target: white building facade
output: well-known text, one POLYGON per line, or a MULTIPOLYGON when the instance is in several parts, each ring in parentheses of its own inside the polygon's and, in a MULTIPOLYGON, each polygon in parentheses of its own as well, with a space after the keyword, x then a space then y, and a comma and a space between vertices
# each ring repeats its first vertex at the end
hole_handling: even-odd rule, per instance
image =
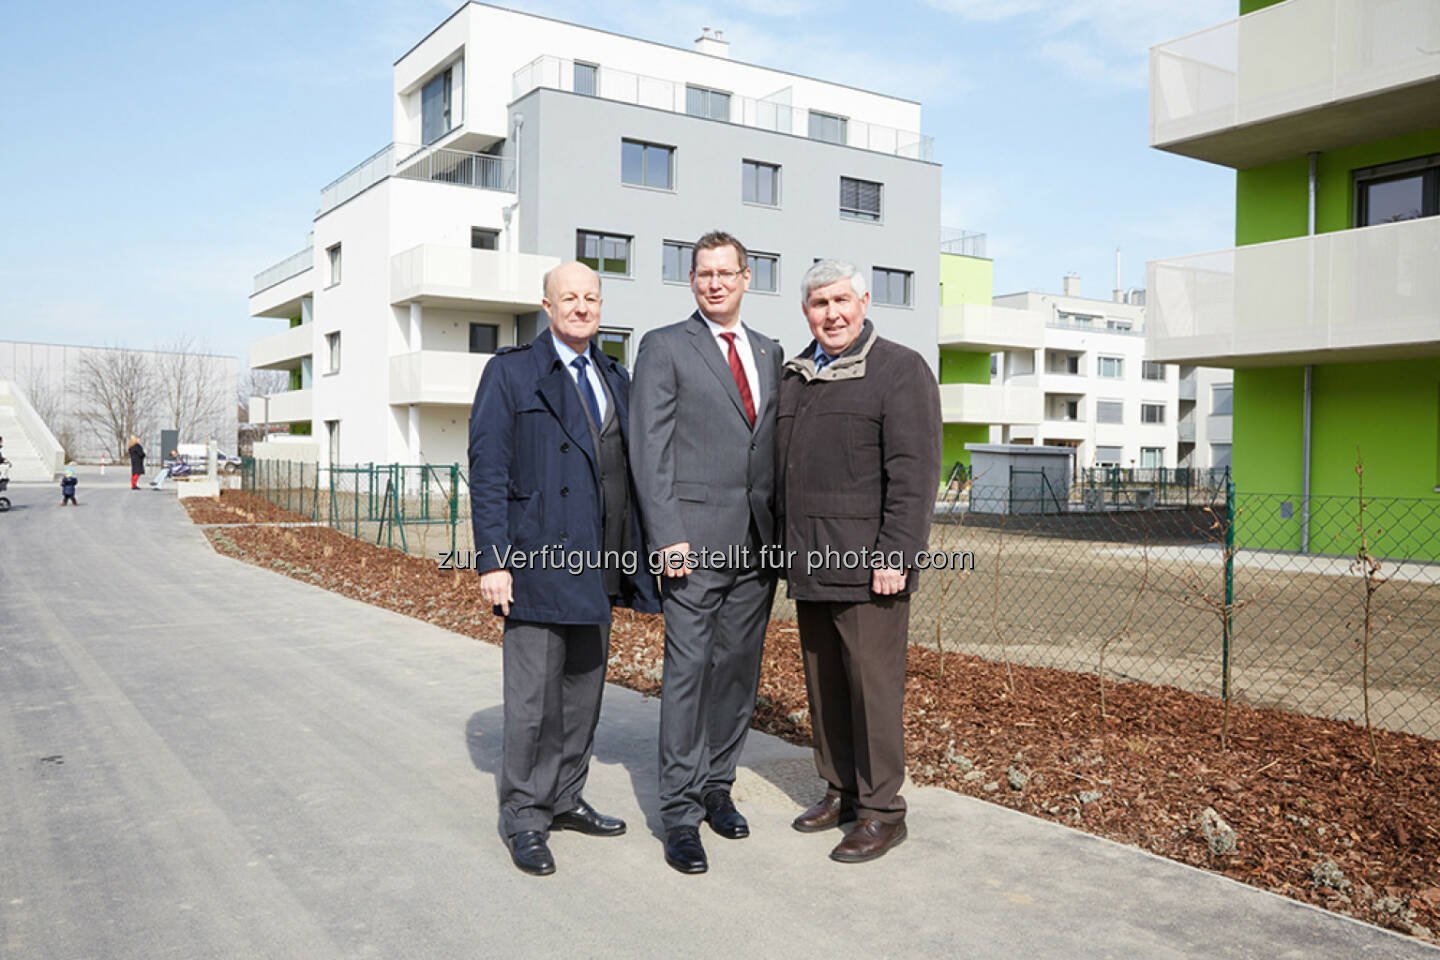
POLYGON ((1013 322, 1032 328, 1042 344, 1037 348, 1009 349, 992 354, 992 385, 1002 385, 1002 391, 1039 395, 1039 423, 992 426, 992 441, 1075 448, 1075 467, 1174 468, 1228 468, 1232 426, 1231 371, 1153 362, 1146 359, 1144 292, 1111 301, 1073 295, 1024 292, 993 297, 993 305, 1013 322))
POLYGON ((686 318, 695 308, 688 286, 690 244, 706 231, 723 228, 751 249, 752 284, 741 319, 795 351, 810 339, 799 306, 799 278, 816 257, 855 261, 878 288, 870 316, 885 335, 911 346, 935 363, 940 180, 917 103, 729 60, 726 41, 707 31, 690 51, 475 3, 460 9, 395 63, 393 142, 325 188, 306 248, 256 276, 250 314, 288 320, 290 326, 251 345, 251 366, 291 371, 293 389, 251 402, 252 419, 311 426, 323 462, 465 462, 469 407, 483 366, 497 348, 531 340, 548 323, 540 310, 541 276, 560 261, 581 258, 602 273, 604 302, 599 346, 629 364, 645 331, 686 318))

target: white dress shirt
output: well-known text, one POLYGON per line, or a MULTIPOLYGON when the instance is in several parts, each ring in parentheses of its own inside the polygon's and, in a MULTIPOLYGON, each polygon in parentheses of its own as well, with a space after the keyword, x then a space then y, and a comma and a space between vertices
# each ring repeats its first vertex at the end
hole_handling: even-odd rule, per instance
MULTIPOLYGON (((602 425, 608 408, 608 399, 594 360, 593 352, 588 349, 584 355, 588 361, 585 368, 587 377, 595 393, 602 425)), ((578 385, 578 372, 572 364, 575 358, 582 355, 563 342, 551 332, 552 339, 557 355, 573 381, 578 385)), ((601 424, 596 424, 597 429, 601 424)))
POLYGON ((730 329, 724 328, 706 316, 701 310, 699 315, 704 319, 720 350, 725 364, 729 366, 729 345, 721 335, 731 333, 735 335, 735 346, 745 373, 757 417, 762 407, 762 395, 754 353, 743 323, 738 322, 730 329))

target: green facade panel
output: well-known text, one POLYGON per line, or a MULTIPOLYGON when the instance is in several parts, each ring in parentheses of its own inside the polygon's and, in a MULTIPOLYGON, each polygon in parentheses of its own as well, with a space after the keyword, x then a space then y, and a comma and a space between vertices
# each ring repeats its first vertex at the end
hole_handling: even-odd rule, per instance
POLYGON ((990 371, 991 355, 987 353, 948 348, 940 348, 940 368, 939 383, 944 384, 963 383, 986 384, 991 382, 990 371))
POLYGON ((989 427, 985 425, 957 424, 945 424, 943 430, 942 471, 942 480, 948 478, 955 464, 959 463, 968 467, 971 462, 971 453, 964 448, 967 443, 983 444, 989 442, 989 427))
POLYGON ((989 259, 942 253, 940 259, 941 306, 972 304, 988 305, 992 302, 993 288, 993 262, 989 259))

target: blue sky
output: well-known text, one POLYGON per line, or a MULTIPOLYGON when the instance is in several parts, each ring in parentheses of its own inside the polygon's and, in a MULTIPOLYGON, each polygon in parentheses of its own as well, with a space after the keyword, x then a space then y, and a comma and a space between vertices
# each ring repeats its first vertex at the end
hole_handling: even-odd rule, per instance
MULTIPOLYGON (((22 3, 10 8, 0 46, 0 182, 4 182, 0 280, 9 296, 0 309, 0 339, 148 347, 189 334, 214 352, 245 357, 249 340, 278 330, 277 322, 247 318, 246 301, 253 274, 301 248, 322 186, 389 141, 392 61, 458 7, 458 0, 342 0, 338 2, 102 3, 22 3)), ((1063 273, 1078 272, 1085 295, 1108 297, 1113 286, 1115 248, 1121 247, 1125 287, 1144 285, 1144 260, 1231 246, 1233 239, 1233 173, 1147 148, 1147 47, 1236 15, 1236 0, 936 0, 878 5, 799 0, 731 0, 718 9, 685 2, 661 5, 614 1, 526 0, 506 6, 684 47, 706 26, 724 29, 734 58, 922 101, 924 127, 944 168, 942 223, 988 234, 997 292, 1058 290, 1063 273)))

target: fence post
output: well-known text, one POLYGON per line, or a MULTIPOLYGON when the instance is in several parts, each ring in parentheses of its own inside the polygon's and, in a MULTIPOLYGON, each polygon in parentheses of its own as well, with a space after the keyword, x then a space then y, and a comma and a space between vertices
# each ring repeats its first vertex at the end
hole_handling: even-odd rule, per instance
POLYGON ((458 489, 459 467, 458 463, 452 463, 450 467, 451 479, 450 513, 451 553, 453 558, 456 547, 456 543, 458 516, 458 489))
POLYGON ((1229 695, 1232 626, 1232 616, 1234 597, 1234 533, 1235 509, 1235 489, 1233 481, 1227 477, 1225 489, 1226 493, 1226 521, 1224 546, 1225 569, 1224 573, 1225 583, 1224 616, 1222 644, 1222 699, 1228 701, 1229 695))

